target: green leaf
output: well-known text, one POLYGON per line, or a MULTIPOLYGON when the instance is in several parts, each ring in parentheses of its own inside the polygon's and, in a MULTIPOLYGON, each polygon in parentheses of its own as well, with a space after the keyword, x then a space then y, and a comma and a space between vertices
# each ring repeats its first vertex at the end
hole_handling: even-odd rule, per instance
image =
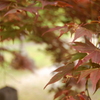
POLYGON ((77 53, 73 55, 71 61, 72 62, 79 59, 79 60, 83 58, 88 54, 85 53, 77 53))

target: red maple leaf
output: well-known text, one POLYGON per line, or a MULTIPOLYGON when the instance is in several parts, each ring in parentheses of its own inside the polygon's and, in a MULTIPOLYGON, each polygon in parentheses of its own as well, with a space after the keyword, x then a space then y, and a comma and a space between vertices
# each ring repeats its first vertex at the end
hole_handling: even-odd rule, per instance
POLYGON ((65 7, 69 7, 73 8, 73 6, 63 1, 56 1, 55 4, 56 6, 65 7))
POLYGON ((94 32, 92 32, 92 31, 87 29, 83 27, 78 27, 75 32, 75 36, 74 37, 73 42, 80 37, 85 36, 86 36, 91 39, 92 38, 92 34, 94 34, 94 32))
POLYGON ((76 45, 72 47, 77 50, 79 52, 83 53, 87 53, 87 57, 86 55, 81 61, 80 59, 77 65, 76 64, 77 67, 82 64, 86 62, 91 59, 92 61, 92 62, 100 64, 100 58, 99 60, 100 54, 100 49, 99 49, 92 44, 88 39, 85 39, 85 43, 78 42, 74 42, 75 44, 76 45))
POLYGON ((100 68, 98 69, 97 69, 90 74, 90 78, 92 82, 93 89, 95 92, 97 83, 100 79, 100 68))
POLYGON ((52 28, 42 34, 42 36, 49 32, 55 31, 56 30, 60 30, 60 35, 56 38, 59 38, 65 33, 69 31, 68 26, 66 25, 62 26, 57 26, 54 28, 52 28))
POLYGON ((1 0, 0 3, 0 11, 8 7, 10 7, 8 6, 12 3, 9 1, 8 1, 1 0))
POLYGON ((46 85, 44 88, 44 89, 50 84, 54 83, 58 81, 64 76, 67 74, 69 74, 73 69, 73 64, 69 64, 66 66, 62 66, 61 68, 57 68, 54 72, 58 72, 58 73, 54 75, 46 85))
POLYGON ((65 100, 77 100, 75 99, 71 96, 70 96, 65 100))
POLYGON ((51 2, 42 0, 41 0, 37 0, 40 1, 42 4, 42 8, 43 8, 48 5, 56 6, 63 7, 69 7, 73 8, 73 6, 63 1, 58 0, 60 1, 51 2))
POLYGON ((33 7, 29 6, 27 7, 17 7, 14 9, 9 10, 4 16, 9 15, 7 14, 19 13, 17 12, 21 13, 22 11, 26 11, 36 14, 34 15, 39 15, 38 12, 39 9, 40 11, 41 7, 33 7))
POLYGON ((90 78, 92 82, 92 86, 94 91, 97 90, 96 87, 97 84, 100 79, 100 68, 96 68, 94 69, 90 69, 82 71, 81 72, 80 76, 78 80, 78 82, 82 79, 88 76, 91 76, 87 78, 90 78))

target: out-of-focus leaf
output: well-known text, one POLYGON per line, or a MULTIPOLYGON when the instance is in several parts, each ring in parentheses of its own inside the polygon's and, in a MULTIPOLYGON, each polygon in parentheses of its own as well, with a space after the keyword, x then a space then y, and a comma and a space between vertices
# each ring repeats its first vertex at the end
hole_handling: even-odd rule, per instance
POLYGON ((22 69, 26 69, 32 71, 30 72, 34 72, 34 70, 36 67, 34 63, 29 57, 25 56, 24 56, 21 54, 16 52, 13 52, 11 53, 15 56, 12 60, 10 65, 12 66, 10 67, 14 67, 13 68, 18 70, 22 69))
POLYGON ((0 32, 1 41, 3 41, 3 40, 11 38, 12 39, 17 38, 15 37, 19 35, 18 34, 16 30, 12 30, 14 31, 4 31, 0 32), (16 32, 15 33, 15 31, 16 31, 16 32))
POLYGON ((63 34, 68 32, 70 30, 66 27, 65 29, 60 31, 60 34, 57 38, 59 39, 63 34))
POLYGON ((83 100, 86 100, 91 99, 86 95, 85 91, 83 91, 79 94, 85 99, 83 100))
POLYGON ((43 9, 40 7, 33 7, 30 6, 26 7, 21 7, 21 10, 24 10, 35 14, 38 15, 38 10, 43 9))
POLYGON ((42 4, 42 8, 43 8, 48 5, 56 6, 63 7, 69 7, 73 8, 73 6, 63 1, 57 0, 59 1, 52 2, 41 0, 37 0, 40 1, 42 4))
POLYGON ((17 13, 22 10, 19 8, 15 8, 17 9, 13 9, 7 12, 4 16, 8 15, 9 14, 17 13))
POLYGON ((1 41, 8 39, 12 39, 13 41, 16 37, 19 38, 22 34, 26 35, 26 34, 23 30, 23 32, 20 30, 13 30, 15 29, 11 30, 5 31, 0 32, 0 35, 1 39, 0 37, 1 41))
POLYGON ((87 100, 89 99, 85 99, 81 94, 78 94, 79 100, 87 100))
POLYGON ((4 16, 8 15, 9 14, 16 13, 24 11, 26 11, 36 14, 34 15, 38 15, 38 10, 43 9, 40 7, 35 7, 30 6, 26 7, 18 7, 14 9, 12 9, 5 14, 4 16))
POLYGON ((57 6, 62 7, 69 7, 73 8, 73 6, 63 1, 59 1, 61 0, 55 2, 56 7, 57 6))
POLYGON ((68 91, 69 90, 62 90, 58 91, 54 96, 54 99, 58 98, 60 95, 61 97, 61 95, 66 93, 67 95, 68 91))
POLYGON ((42 8, 43 8, 48 5, 54 5, 54 2, 52 2, 41 0, 37 0, 40 1, 42 4, 42 8))
POLYGON ((11 2, 10 1, 6 1, 2 0, 4 1, 0 1, 0 10, 2 10, 6 8, 10 5, 11 2))
POLYGON ((71 96, 69 96, 67 100, 77 100, 75 99, 71 96))
POLYGON ((67 29, 69 28, 66 26, 58 26, 54 28, 52 28, 42 34, 42 36, 47 33, 50 32, 57 30, 64 28, 68 28, 67 29))

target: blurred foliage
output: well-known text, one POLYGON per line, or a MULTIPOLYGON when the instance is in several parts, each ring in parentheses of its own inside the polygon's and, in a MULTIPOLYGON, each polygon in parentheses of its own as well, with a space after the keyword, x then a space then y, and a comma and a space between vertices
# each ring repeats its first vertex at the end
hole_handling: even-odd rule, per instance
MULTIPOLYGON (((1 0, 0 3, 0 41, 1 43, 5 41, 13 41, 17 38, 19 39, 21 43, 24 41, 30 42, 30 41, 34 42, 38 44, 47 44, 45 52, 47 53, 45 54, 52 54, 54 59, 52 60, 55 62, 64 64, 65 65, 60 68, 59 68, 54 72, 58 72, 48 83, 46 86, 55 82, 61 79, 62 78, 64 79, 65 87, 61 89, 58 88, 58 92, 55 96, 54 98, 56 98, 63 94, 64 94, 63 100, 91 100, 91 99, 88 92, 87 85, 87 80, 89 79, 88 75, 89 76, 93 83, 95 90, 94 88, 95 92, 98 89, 100 85, 96 84, 100 78, 96 80, 95 79, 93 71, 97 71, 97 68, 99 68, 100 61, 97 58, 100 53, 100 52, 99 48, 95 47, 100 45, 100 12, 100 0, 61 0, 63 1, 57 0, 5 0, 1 0), (72 86, 78 87, 77 81, 83 81, 78 77, 86 78, 84 85, 86 88, 87 94, 84 92, 77 93, 79 92, 72 90, 72 86), (96 46, 94 46, 90 40, 96 36, 97 42, 96 46), (71 44, 69 42, 71 39, 67 37, 69 36, 67 35, 73 36, 74 34, 74 38, 71 44), (84 42, 82 43, 78 42, 74 42, 79 38, 84 42), (79 60, 77 64, 78 65, 74 65, 76 60, 79 60), (82 72, 85 68, 84 74, 82 74, 82 72), (94 58, 92 58, 92 53, 94 56, 94 58), (74 46, 70 45, 74 43, 74 46), (77 71, 82 70, 79 72, 77 71)), ((9 50, 10 49, 4 47, 0 47, 1 54, 0 57, 0 63, 6 62, 2 54, 3 51, 8 52, 13 55, 13 58, 10 65, 14 67, 12 68, 19 69, 28 69, 32 71, 32 66, 35 66, 34 65, 30 60, 30 59, 22 54, 23 53, 19 51, 9 50)))

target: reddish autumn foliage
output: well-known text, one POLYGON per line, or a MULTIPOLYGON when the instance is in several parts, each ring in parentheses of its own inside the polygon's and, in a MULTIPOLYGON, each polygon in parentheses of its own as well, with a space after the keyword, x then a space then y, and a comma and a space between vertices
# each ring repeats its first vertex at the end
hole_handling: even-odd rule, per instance
MULTIPOLYGON (((6 40, 13 40, 17 38, 26 37, 27 37, 29 41, 33 41, 37 43, 45 43, 48 45, 46 49, 46 51, 51 53, 51 51, 54 58, 54 62, 61 63, 64 65, 60 67, 55 70, 56 73, 47 84, 45 87, 50 84, 54 83, 60 80, 62 80, 64 86, 58 88, 54 97, 54 99, 58 98, 61 100, 91 100, 88 89, 89 88, 88 83, 91 82, 92 84, 93 90, 95 94, 96 90, 100 87, 100 74, 99 76, 100 68, 100 15, 100 0, 33 0, 35 1, 27 0, 1 0, 0 3, 0 41, 2 42, 6 40), (73 40, 69 43, 65 37, 67 38, 68 33, 69 34, 74 37, 73 40), (82 85, 85 88, 81 91, 76 91, 73 87, 79 89, 82 85), (96 42, 94 43, 94 39, 96 39, 96 42)), ((30 70, 32 70, 30 66, 31 66, 32 63, 26 58, 20 54, 18 53, 13 53, 15 52, 4 48, 1 48, 0 50, 5 51, 6 51, 13 54, 15 58, 13 60, 11 64, 14 68, 18 69, 22 68, 22 69, 26 68, 30 70), (16 58, 18 63, 14 65, 16 58), (26 63, 25 61, 27 61, 27 65, 26 63)), ((3 63, 5 60, 1 54, 0 57, 0 63, 3 63)))

